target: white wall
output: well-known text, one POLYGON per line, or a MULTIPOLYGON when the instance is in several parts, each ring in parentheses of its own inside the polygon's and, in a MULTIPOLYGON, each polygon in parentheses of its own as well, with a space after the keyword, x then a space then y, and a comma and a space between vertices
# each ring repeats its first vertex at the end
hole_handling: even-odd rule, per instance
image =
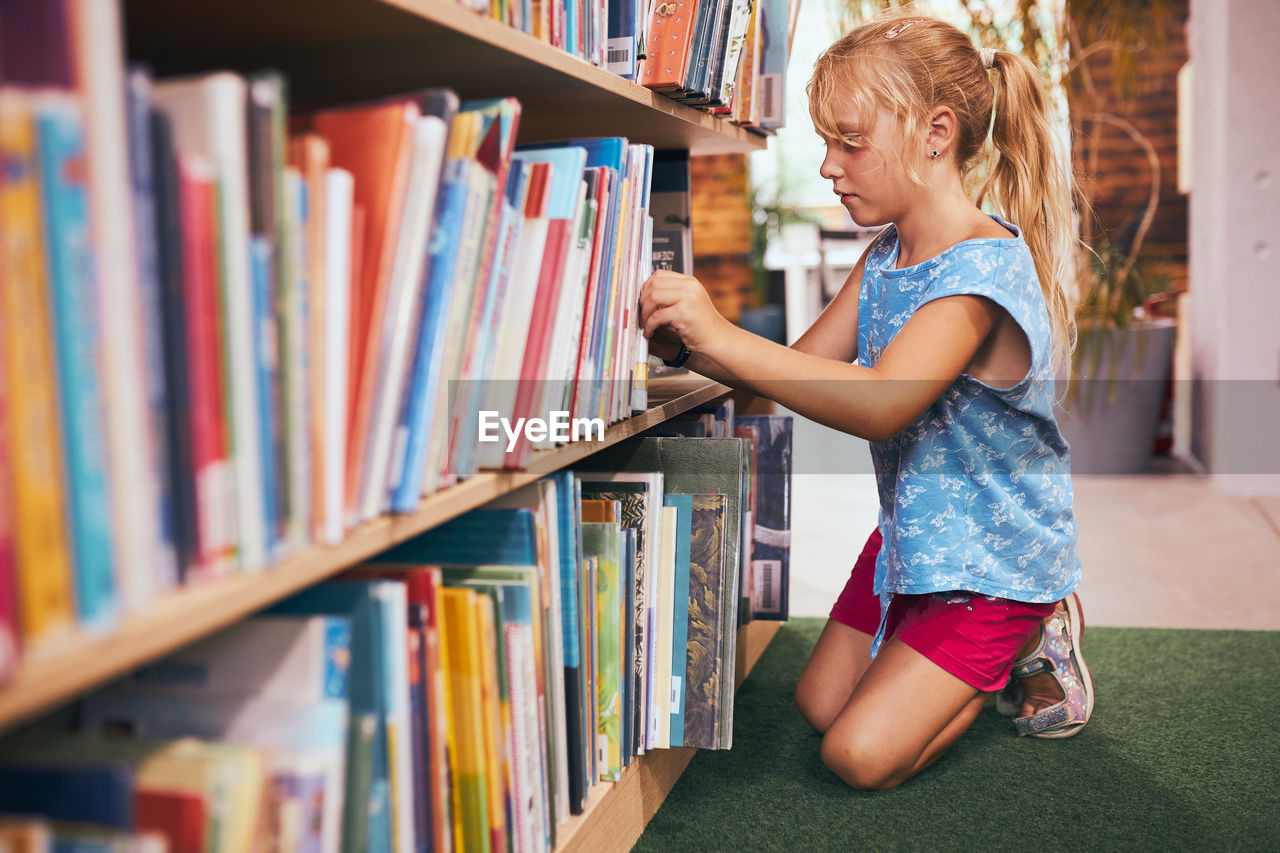
POLYGON ((1280 3, 1275 0, 1192 0, 1191 55, 1193 66, 1193 177, 1190 207, 1191 324, 1194 389, 1192 450, 1221 486, 1232 491, 1280 492, 1280 60, 1280 3))

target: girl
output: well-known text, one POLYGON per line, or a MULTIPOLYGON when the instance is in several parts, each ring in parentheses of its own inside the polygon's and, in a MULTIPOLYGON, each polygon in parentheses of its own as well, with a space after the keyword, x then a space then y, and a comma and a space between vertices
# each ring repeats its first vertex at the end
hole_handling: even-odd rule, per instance
POLYGON ((827 766, 856 789, 895 787, 937 759, 976 718, 988 694, 1007 687, 998 704, 1016 719, 1018 734, 1065 738, 1081 730, 1093 710, 1093 687, 1078 647, 1084 623, 1074 591, 1080 576, 1067 445, 1053 417, 1054 367, 1070 355, 1073 327, 1062 284, 1071 238, 1069 177, 1055 150, 1038 72, 1023 56, 975 47, 962 32, 942 21, 894 16, 859 26, 818 59, 808 88, 811 116, 827 150, 820 171, 857 224, 886 225, 814 325, 790 349, 751 335, 721 318, 696 278, 659 272, 644 285, 640 308, 653 353, 722 382, 753 391, 811 419, 870 440, 880 499, 880 518, 802 674, 796 690, 800 712, 823 736, 821 755, 827 766), (985 158, 985 179, 972 201, 964 181, 985 158), (988 195, 1005 217, 984 215, 977 205, 988 195))

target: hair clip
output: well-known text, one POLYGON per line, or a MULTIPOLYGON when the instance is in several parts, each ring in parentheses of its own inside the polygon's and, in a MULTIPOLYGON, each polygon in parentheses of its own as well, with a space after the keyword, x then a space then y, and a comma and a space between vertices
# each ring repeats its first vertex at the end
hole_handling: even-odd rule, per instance
POLYGON ((918 23, 922 23, 924 19, 915 18, 899 22, 887 31, 885 35, 885 39, 892 39, 896 37, 912 25, 918 23))
POLYGON ((998 51, 994 48, 981 48, 979 51, 980 60, 984 69, 991 69, 994 65, 995 56, 998 51))

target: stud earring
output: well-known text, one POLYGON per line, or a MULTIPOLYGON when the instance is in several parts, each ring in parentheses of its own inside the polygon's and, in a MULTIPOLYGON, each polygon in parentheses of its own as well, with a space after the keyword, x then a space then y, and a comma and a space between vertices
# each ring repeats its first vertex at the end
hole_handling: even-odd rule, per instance
POLYGON ((937 158, 940 154, 939 150, 935 149, 933 149, 930 156, 933 158, 937 158))

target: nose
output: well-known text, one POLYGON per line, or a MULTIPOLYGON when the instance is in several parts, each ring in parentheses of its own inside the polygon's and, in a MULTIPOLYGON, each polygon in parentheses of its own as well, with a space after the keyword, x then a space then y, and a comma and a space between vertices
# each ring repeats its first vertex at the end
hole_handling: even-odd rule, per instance
POLYGON ((829 146, 819 171, 821 178, 829 180, 837 180, 845 175, 843 170, 836 161, 832 154, 829 146))

